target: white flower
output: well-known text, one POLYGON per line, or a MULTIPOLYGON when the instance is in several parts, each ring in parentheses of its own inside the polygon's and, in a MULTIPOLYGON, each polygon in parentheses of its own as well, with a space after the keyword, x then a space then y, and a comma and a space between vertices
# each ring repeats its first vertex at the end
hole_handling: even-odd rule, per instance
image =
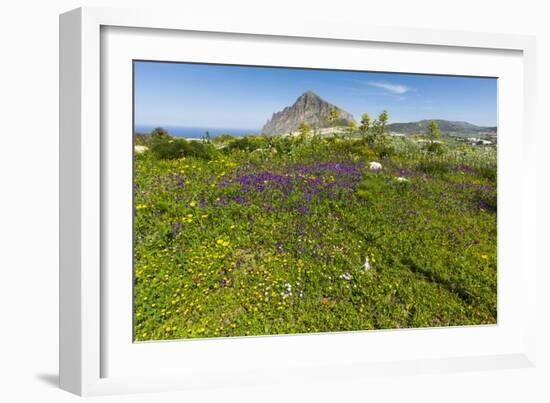
POLYGON ((283 288, 285 288, 286 290, 287 291, 283 291, 279 294, 284 298, 288 298, 286 297, 292 296, 292 286, 290 283, 287 283, 283 284, 283 288))
POLYGON ((371 268, 369 261, 368 255, 365 259, 365 262, 363 266, 364 270, 367 271, 371 268))
POLYGON ((338 277, 341 279, 343 279, 347 281, 351 280, 351 274, 348 272, 346 272, 338 277))
POLYGON ((406 178, 402 177, 398 177, 396 178, 398 182, 408 182, 410 181, 406 178))
POLYGON ((382 167, 381 163, 375 161, 371 161, 369 165, 369 170, 374 171, 379 171, 383 168, 382 167))

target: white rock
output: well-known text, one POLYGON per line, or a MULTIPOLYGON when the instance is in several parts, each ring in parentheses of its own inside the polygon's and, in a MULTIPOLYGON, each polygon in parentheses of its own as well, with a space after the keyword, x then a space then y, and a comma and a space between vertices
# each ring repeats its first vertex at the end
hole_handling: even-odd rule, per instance
POLYGON ((382 167, 381 163, 375 161, 371 161, 369 165, 369 170, 374 171, 379 171, 383 168, 382 167))
POLYGON ((371 268, 370 265, 368 255, 365 259, 365 262, 363 266, 364 270, 367 271, 371 268))
POLYGON ((134 147, 134 151, 137 153, 142 153, 148 150, 149 148, 147 146, 139 145, 135 145, 134 147))

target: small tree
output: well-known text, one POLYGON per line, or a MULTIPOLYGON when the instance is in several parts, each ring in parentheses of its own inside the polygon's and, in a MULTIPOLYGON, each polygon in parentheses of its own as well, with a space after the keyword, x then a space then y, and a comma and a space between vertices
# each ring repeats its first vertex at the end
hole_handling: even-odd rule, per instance
POLYGON ((444 148, 442 144, 436 140, 440 138, 440 131, 437 122, 432 120, 428 123, 427 128, 426 135, 429 141, 429 143, 424 147, 428 152, 436 154, 443 154, 444 148))
POLYGON ((305 137, 308 136, 311 130, 311 126, 306 122, 301 122, 298 127, 298 131, 299 131, 301 137, 305 137))
POLYGON ((441 137, 440 131, 437 122, 433 120, 432 120, 428 123, 427 128, 427 136, 430 141, 430 143, 433 143, 441 137))
POLYGON ((381 127, 382 134, 386 132, 386 127, 389 117, 386 109, 379 114, 378 120, 380 124, 380 129, 381 127))
POLYGON ((357 128, 357 126, 355 122, 350 120, 347 126, 347 131, 350 136, 354 134, 356 132, 357 128))
POLYGON ((328 118, 328 122, 330 126, 330 127, 334 127, 338 122, 340 118, 340 113, 338 109, 337 108, 333 108, 329 113, 328 118))
POLYGON ((388 119, 388 114, 385 110, 380 113, 377 119, 372 122, 371 133, 371 138, 372 142, 380 141, 386 132, 386 127, 388 119))
POLYGON ((368 132, 370 128, 371 120, 371 119, 368 113, 366 113, 366 112, 362 114, 361 119, 361 123, 359 129, 362 135, 365 136, 368 132))

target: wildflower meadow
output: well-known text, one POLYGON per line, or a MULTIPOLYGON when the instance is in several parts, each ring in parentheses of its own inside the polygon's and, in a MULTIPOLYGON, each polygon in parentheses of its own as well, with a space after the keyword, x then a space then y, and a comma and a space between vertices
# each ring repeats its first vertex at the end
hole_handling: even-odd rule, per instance
POLYGON ((240 138, 225 136, 192 141, 176 138, 162 132, 135 138, 134 164, 134 341, 214 337, 493 324, 497 322, 497 237, 496 146, 476 146, 445 140, 436 144, 419 142, 417 136, 396 137, 385 134, 375 141, 351 132, 346 135, 249 136, 240 138))

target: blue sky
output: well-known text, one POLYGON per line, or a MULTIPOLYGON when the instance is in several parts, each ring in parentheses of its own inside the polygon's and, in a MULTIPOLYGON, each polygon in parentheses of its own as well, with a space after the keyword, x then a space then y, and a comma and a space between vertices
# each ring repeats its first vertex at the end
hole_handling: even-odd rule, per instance
POLYGON ((260 129, 272 114, 294 103, 297 97, 307 90, 313 91, 324 99, 349 112, 358 120, 364 111, 374 116, 385 109, 389 112, 390 122, 406 122, 424 119, 441 119, 463 121, 485 126, 497 126, 497 79, 485 78, 362 72, 254 67, 154 62, 135 62, 135 125, 208 127, 217 128, 260 129))

